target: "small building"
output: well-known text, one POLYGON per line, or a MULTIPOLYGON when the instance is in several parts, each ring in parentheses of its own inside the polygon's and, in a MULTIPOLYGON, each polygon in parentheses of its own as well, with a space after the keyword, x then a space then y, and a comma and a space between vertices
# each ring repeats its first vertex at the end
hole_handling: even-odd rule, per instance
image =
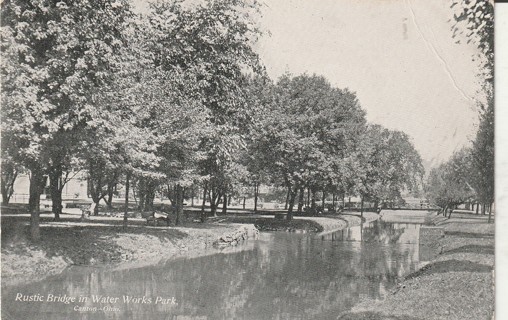
MULTIPOLYGON (((70 175, 70 179, 64 186, 62 193, 62 200, 81 199, 88 199, 87 181, 85 173, 78 172, 70 175)), ((10 201, 12 203, 28 203, 29 195, 30 180, 28 175, 19 175, 16 179, 14 185, 14 191, 10 201)), ((41 196, 42 200, 50 198, 49 179, 47 179, 43 194, 41 196)))

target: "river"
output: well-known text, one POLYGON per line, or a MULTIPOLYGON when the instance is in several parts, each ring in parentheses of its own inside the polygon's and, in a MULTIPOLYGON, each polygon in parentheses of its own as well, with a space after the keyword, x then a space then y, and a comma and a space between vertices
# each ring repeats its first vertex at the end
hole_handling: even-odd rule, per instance
POLYGON ((350 310, 361 298, 383 299, 396 284, 397 279, 415 271, 420 263, 418 242, 419 224, 390 223, 379 220, 356 227, 324 235, 273 232, 261 233, 259 240, 249 241, 235 249, 220 251, 213 248, 207 255, 196 257, 184 257, 150 266, 120 270, 76 267, 70 268, 61 274, 38 282, 16 287, 2 288, 2 313, 4 319, 333 319, 342 312, 350 310), (44 301, 19 302, 22 296, 38 299, 37 294, 44 301))

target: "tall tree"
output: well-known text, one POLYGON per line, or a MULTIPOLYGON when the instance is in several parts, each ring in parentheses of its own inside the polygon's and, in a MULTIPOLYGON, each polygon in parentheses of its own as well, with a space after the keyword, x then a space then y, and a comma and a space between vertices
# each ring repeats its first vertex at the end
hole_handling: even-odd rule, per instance
POLYGON ((358 194, 365 200, 374 202, 374 206, 376 209, 380 201, 391 201, 402 200, 401 196, 404 191, 411 191, 418 187, 419 183, 423 179, 424 171, 421 158, 410 141, 409 137, 405 133, 398 131, 393 131, 383 128, 378 125, 371 125, 362 137, 362 144, 359 149, 358 156, 359 161, 357 167, 352 170, 357 171, 358 183, 355 188, 358 194))
POLYGON ((332 181, 338 181, 337 174, 340 170, 351 145, 357 143, 357 139, 365 124, 364 112, 360 107, 355 95, 346 89, 343 90, 331 87, 324 77, 318 76, 301 75, 293 78, 286 74, 278 82, 273 94, 274 98, 274 109, 266 116, 263 128, 256 139, 257 143, 256 148, 266 169, 283 181, 289 193, 288 202, 288 219, 292 219, 293 209, 298 191, 303 187, 309 187, 312 195, 321 190, 332 181))
POLYGON ((426 183, 426 193, 431 203, 440 207, 444 215, 449 212, 448 218, 451 216, 451 212, 457 205, 461 204, 470 199, 474 196, 474 192, 473 188, 469 182, 470 178, 472 165, 471 158, 471 151, 468 149, 462 149, 454 154, 449 160, 436 168, 432 169, 426 183))
POLYGON ((60 171, 58 162, 69 155, 74 144, 66 136, 87 127, 89 122, 102 116, 97 111, 92 96, 111 80, 111 75, 118 67, 120 58, 118 54, 125 43, 122 32, 131 15, 128 2, 123 0, 106 1, 100 0, 81 0, 68 3, 42 0, 21 1, 20 0, 2 1, 2 42, 2 60, 8 60, 2 67, 2 73, 8 75, 8 79, 1 78, 5 97, 9 96, 6 106, 9 123, 8 130, 21 138, 29 138, 23 151, 27 156, 24 164, 30 171, 32 180, 35 184, 31 189, 31 221, 32 239, 38 239, 38 206, 40 191, 40 182, 50 166, 60 171), (59 152, 51 152, 54 145, 59 152), (7 84, 7 80, 13 80, 12 84, 7 84), (18 66, 17 70, 13 70, 12 66, 18 66), (15 120, 19 120, 20 124, 14 124, 15 120))
POLYGON ((488 0, 453 0, 451 7, 454 11, 454 25, 452 26, 453 36, 464 35, 468 43, 471 42, 477 45, 479 51, 478 56, 480 59, 482 68, 479 75, 483 83, 483 87, 486 97, 486 102, 479 102, 480 123, 478 131, 473 143, 472 154, 472 169, 473 185, 479 200, 491 208, 494 200, 494 87, 493 78, 494 80, 494 1, 488 0))
POLYGON ((198 107, 205 107, 198 113, 203 116, 199 123, 206 134, 200 135, 199 148, 204 158, 198 158, 199 172, 206 181, 215 205, 227 186, 227 170, 235 160, 235 154, 245 146, 243 131, 251 124, 250 115, 253 111, 247 108, 243 82, 247 71, 256 72, 261 70, 257 55, 253 49, 253 45, 259 33, 252 18, 257 11, 257 2, 246 2, 235 0, 225 1, 163 1, 152 4, 149 16, 149 33, 151 38, 147 42, 153 57, 153 63, 157 71, 167 72, 172 75, 177 74, 182 81, 170 89, 179 92, 186 92, 186 102, 180 105, 197 103, 198 107))
POLYGON ((471 150, 472 168, 470 175, 472 178, 472 184, 476 192, 479 201, 489 206, 489 223, 491 218, 492 207, 495 197, 495 176, 494 172, 495 166, 494 122, 494 107, 493 98, 492 94, 488 100, 488 104, 484 111, 480 116, 480 124, 471 150))

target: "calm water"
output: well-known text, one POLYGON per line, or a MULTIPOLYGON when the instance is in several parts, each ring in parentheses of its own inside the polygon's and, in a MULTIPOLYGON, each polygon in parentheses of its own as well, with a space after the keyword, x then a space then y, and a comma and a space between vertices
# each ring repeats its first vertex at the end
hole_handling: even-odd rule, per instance
POLYGON ((89 268, 72 268, 60 275, 38 283, 2 290, 2 313, 4 319, 78 319, 335 319, 339 313, 350 309, 363 297, 382 299, 398 278, 415 270, 419 262, 418 234, 419 224, 397 224, 378 221, 323 236, 283 233, 262 233, 259 241, 251 241, 232 252, 219 252, 196 258, 184 258, 142 268, 114 271, 89 268), (18 302, 14 299, 18 293, 27 295, 40 294, 46 299, 49 294, 76 297, 82 296, 90 298, 85 302, 18 302), (91 295, 100 295, 118 299, 101 304, 92 300, 91 295), (138 297, 138 302, 124 303, 123 296, 138 297), (83 307, 93 310, 75 311, 83 307), (101 310, 93 311, 94 307, 101 310))

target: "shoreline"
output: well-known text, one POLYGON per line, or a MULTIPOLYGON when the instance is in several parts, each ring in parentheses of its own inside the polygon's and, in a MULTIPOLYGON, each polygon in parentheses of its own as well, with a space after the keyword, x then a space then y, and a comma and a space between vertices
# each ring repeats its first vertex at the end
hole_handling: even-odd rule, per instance
MULTIPOLYGON (((218 221, 203 224, 185 223, 181 226, 157 227, 146 226, 143 219, 132 219, 127 229, 123 229, 119 221, 102 217, 86 222, 79 222, 65 217, 60 221, 56 222, 46 218, 41 223, 41 242, 33 243, 27 239, 28 229, 27 221, 18 215, 2 214, 2 287, 21 285, 59 274, 69 267, 78 266, 117 269, 155 264, 163 260, 175 259, 186 256, 199 256, 208 254, 211 247, 222 250, 236 246, 242 242, 256 239, 260 231, 255 226, 256 219, 265 219, 273 228, 261 228, 262 231, 299 231, 326 234, 358 225, 363 221, 358 214, 353 212, 334 216, 308 217, 295 217, 288 228, 286 220, 277 220, 270 216, 240 216, 242 223, 234 223, 235 217, 219 217, 218 221), (225 220, 230 220, 229 223, 220 223, 225 220)), ((374 213, 364 213, 364 222, 373 221, 379 217, 374 213)))
POLYGON ((20 218, 9 214, 2 216, 2 228, 10 229, 8 233, 14 234, 12 238, 5 237, 4 229, 2 235, 2 286, 11 286, 34 281, 63 272, 67 268, 73 266, 91 266, 101 268, 125 268, 155 264, 162 260, 176 259, 187 255, 198 256, 209 254, 207 250, 211 247, 222 249, 236 246, 243 241, 256 239, 259 231, 309 232, 324 235, 376 220, 383 216, 372 212, 364 212, 363 219, 358 212, 346 212, 339 215, 327 215, 316 217, 297 216, 289 225, 287 221, 274 219, 271 215, 251 215, 220 216, 207 223, 185 223, 181 226, 155 227, 145 225, 143 219, 132 219, 128 228, 123 230, 116 218, 100 217, 88 222, 79 222, 65 218, 58 222, 47 219, 41 224, 42 240, 35 244, 26 239, 27 229, 26 221, 15 221, 20 218), (265 225, 262 229, 255 221, 264 221, 265 225), (25 233, 25 238, 19 237, 25 233))
MULTIPOLYGON (((112 225, 103 220, 81 224, 66 221, 55 222, 45 219, 41 229, 43 239, 39 244, 33 244, 19 236, 27 231, 26 221, 13 225, 9 224, 10 216, 2 216, 2 288, 26 284, 56 275, 73 266, 92 267, 114 270, 142 267, 168 260, 190 257, 196 257, 223 252, 233 252, 246 249, 240 243, 256 239, 259 232, 255 227, 255 222, 260 216, 244 217, 244 223, 219 223, 229 217, 221 216, 206 224, 195 223, 174 227, 155 227, 147 226, 133 219, 129 227, 123 230, 115 219, 112 225), (4 237, 12 236, 6 244, 4 237)), ((316 217, 295 217, 295 221, 303 226, 319 226, 323 230, 315 234, 322 235, 352 227, 381 218, 388 222, 433 224, 444 229, 444 236, 436 241, 440 251, 435 257, 398 281, 396 286, 390 289, 382 300, 374 301, 363 297, 349 312, 338 315, 338 319, 444 319, 490 319, 493 313, 494 224, 486 224, 487 217, 468 213, 454 213, 449 220, 431 212, 412 214, 386 211, 380 215, 373 213, 364 213, 363 220, 356 212, 316 217), (461 292, 458 296, 449 294, 449 292, 461 292)), ((281 221, 271 217, 271 221, 277 224, 281 221)))
POLYGON ((286 219, 279 220, 273 218, 273 215, 261 214, 237 215, 228 216, 226 217, 222 216, 219 221, 226 221, 230 223, 237 223, 254 224, 258 230, 262 231, 311 232, 321 235, 328 234, 348 228, 358 226, 362 223, 368 223, 380 218, 379 214, 372 212, 364 212, 363 219, 358 212, 349 211, 341 214, 314 216, 294 216, 290 224, 286 219))

